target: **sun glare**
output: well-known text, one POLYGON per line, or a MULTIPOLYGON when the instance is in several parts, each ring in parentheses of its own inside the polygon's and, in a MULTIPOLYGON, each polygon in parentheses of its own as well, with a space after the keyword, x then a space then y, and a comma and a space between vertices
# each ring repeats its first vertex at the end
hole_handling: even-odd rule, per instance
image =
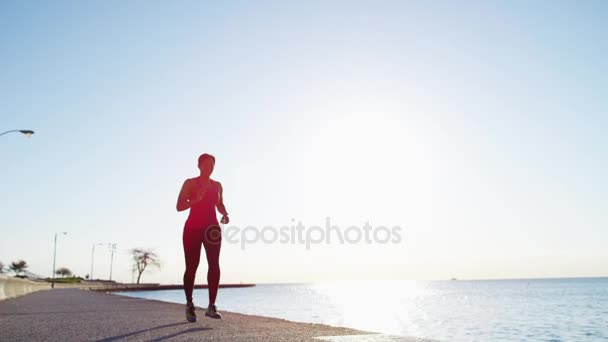
POLYGON ((416 331, 416 325, 407 318, 403 317, 403 313, 412 311, 416 308, 402 308, 401 304, 415 302, 416 299, 429 295, 432 290, 427 288, 427 282, 403 280, 405 281, 361 281, 357 282, 349 281, 327 282, 315 284, 313 288, 319 295, 325 297, 329 301, 328 305, 335 307, 338 312, 342 313, 342 321, 337 323, 344 326, 356 326, 367 327, 371 330, 378 329, 384 332, 390 332, 401 335, 405 326, 410 332, 416 331), (394 293, 400 293, 400 300, 394 297, 394 293))

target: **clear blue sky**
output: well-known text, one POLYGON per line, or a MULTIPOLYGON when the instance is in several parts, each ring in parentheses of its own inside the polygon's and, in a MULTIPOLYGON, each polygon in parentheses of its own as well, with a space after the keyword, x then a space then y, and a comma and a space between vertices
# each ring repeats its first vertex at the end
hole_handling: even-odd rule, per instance
MULTIPOLYGON (((89 273, 92 242, 117 242, 114 278, 131 281, 128 248, 153 247, 163 259, 162 271, 144 275, 143 281, 180 283, 183 270, 181 235, 185 214, 174 211, 177 194, 184 179, 197 175, 196 156, 205 151, 218 157, 214 177, 224 183, 226 204, 235 226, 289 225, 292 218, 308 225, 323 224, 327 215, 339 226, 371 224, 404 227, 403 244, 387 246, 319 246, 307 252, 302 246, 258 245, 244 251, 228 244, 222 251, 223 280, 261 282, 306 281, 376 277, 418 279, 589 276, 608 275, 608 180, 608 84, 607 2, 601 1, 377 1, 233 2, 173 1, 1 1, 0 6, 0 131, 18 128, 35 129, 31 140, 15 134, 0 137, 2 196, 0 210, 0 261, 5 263, 22 258, 29 262, 31 271, 45 276, 51 273, 53 234, 65 230, 69 235, 60 238, 57 263, 83 275, 89 273)), ((107 277, 110 257, 106 248, 97 247, 95 276, 107 277)))

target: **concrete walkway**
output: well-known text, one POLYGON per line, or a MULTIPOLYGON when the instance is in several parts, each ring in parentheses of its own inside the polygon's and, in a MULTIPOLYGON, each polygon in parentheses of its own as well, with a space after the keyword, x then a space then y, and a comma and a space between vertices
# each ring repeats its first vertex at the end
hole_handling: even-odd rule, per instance
POLYGON ((198 310, 199 321, 195 323, 186 323, 184 315, 184 306, 165 302, 132 298, 116 295, 76 289, 57 289, 37 292, 21 297, 0 302, 0 341, 191 341, 308 341, 312 342, 331 341, 422 341, 415 339, 378 335, 345 328, 339 328, 316 324, 298 323, 283 320, 226 312, 222 312, 225 319, 217 320, 205 318, 202 309, 198 310), (347 337, 327 337, 320 339, 315 337, 344 335, 360 335, 347 337))

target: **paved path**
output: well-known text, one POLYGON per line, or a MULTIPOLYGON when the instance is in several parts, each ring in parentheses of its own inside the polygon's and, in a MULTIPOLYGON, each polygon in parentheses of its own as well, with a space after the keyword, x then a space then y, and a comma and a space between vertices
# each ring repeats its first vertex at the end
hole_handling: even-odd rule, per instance
POLYGON ((224 312, 224 320, 205 319, 203 310, 198 310, 200 320, 194 324, 185 322, 183 305, 133 298, 110 294, 76 289, 53 289, 34 293, 21 297, 0 302, 0 341, 172 341, 307 341, 311 342, 334 341, 421 341, 416 339, 388 337, 345 328, 339 328, 316 324, 299 323, 278 319, 224 312), (317 338, 321 336, 342 336, 344 335, 360 335, 358 336, 317 338))

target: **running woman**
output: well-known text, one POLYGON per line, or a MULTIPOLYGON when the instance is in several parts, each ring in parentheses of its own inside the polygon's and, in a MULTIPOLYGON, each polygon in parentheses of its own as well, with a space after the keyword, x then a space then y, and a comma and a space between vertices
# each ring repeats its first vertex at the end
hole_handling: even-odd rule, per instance
POLYGON ((202 154, 198 159, 199 176, 185 181, 180 191, 176 207, 178 212, 190 209, 184 228, 182 236, 186 268, 183 278, 184 289, 187 301, 186 308, 186 319, 190 322, 196 322, 196 315, 192 297, 196 273, 200 261, 201 245, 204 246, 208 265, 207 282, 208 282, 209 302, 205 316, 218 319, 223 318, 217 311, 215 304, 219 285, 220 275, 219 257, 221 246, 221 230, 216 215, 216 208, 222 215, 221 223, 225 224, 229 223, 228 213, 223 203, 223 190, 220 183, 210 178, 215 164, 215 157, 209 154, 202 154))

